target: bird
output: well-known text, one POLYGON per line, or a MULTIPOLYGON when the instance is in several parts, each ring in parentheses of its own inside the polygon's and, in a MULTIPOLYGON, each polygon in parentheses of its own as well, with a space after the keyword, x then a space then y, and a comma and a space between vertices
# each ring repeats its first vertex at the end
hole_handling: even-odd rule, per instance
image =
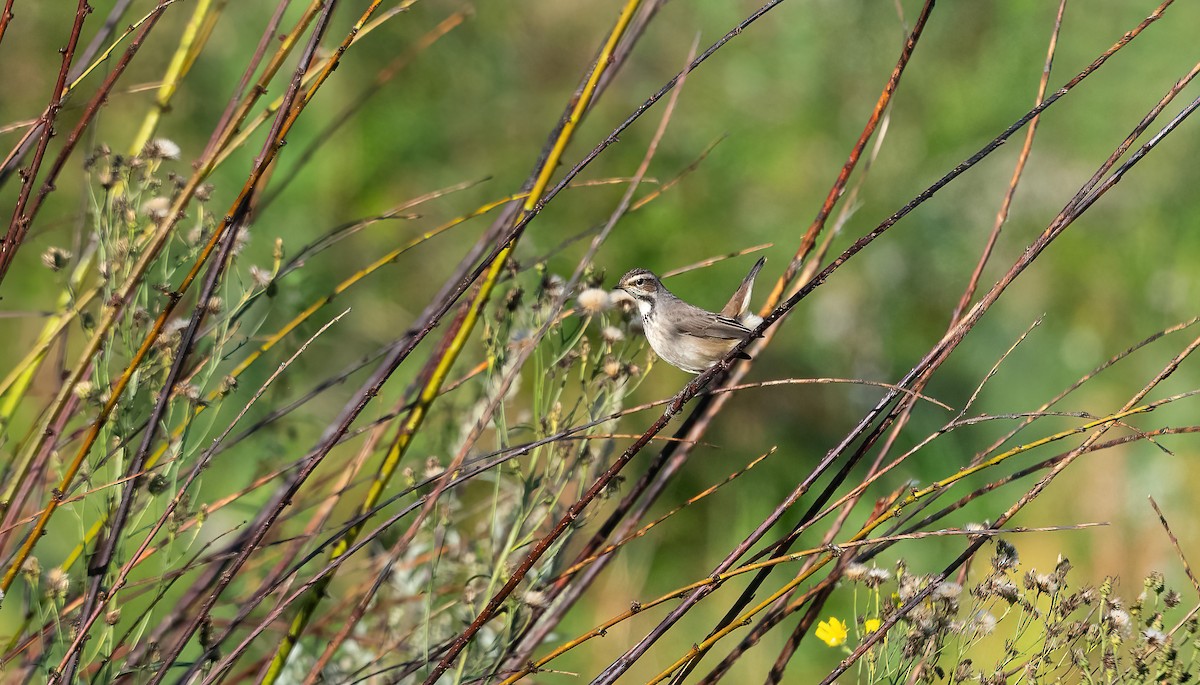
MULTIPOLYGON (((655 274, 643 268, 632 269, 621 278, 616 287, 633 298, 642 317, 643 329, 650 346, 661 359, 686 372, 696 374, 702 373, 722 359, 738 344, 750 337, 752 327, 762 320, 747 312, 755 279, 766 260, 761 257, 751 269, 729 301, 719 313, 711 312, 683 301, 666 288, 655 274)), ((738 358, 750 359, 748 355, 739 352, 738 358)))

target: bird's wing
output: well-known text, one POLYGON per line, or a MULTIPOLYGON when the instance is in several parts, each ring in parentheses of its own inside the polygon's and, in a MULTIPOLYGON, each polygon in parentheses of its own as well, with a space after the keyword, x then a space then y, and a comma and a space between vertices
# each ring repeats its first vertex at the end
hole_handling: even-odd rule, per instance
POLYGON ((679 328, 680 332, 687 335, 704 338, 733 339, 745 339, 751 331, 735 319, 709 312, 695 307, 687 316, 680 317, 679 328))

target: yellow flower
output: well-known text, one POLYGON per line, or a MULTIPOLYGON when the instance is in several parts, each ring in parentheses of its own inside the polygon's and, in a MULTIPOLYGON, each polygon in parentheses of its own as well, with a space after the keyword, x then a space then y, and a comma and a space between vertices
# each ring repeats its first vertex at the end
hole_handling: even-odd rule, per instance
POLYGON ((832 616, 829 620, 820 622, 815 633, 817 638, 821 640, 831 647, 836 647, 845 643, 848 633, 847 624, 832 616))
POLYGON ((864 622, 864 628, 866 633, 872 633, 879 629, 881 622, 879 619, 871 618, 873 619, 866 619, 864 622))

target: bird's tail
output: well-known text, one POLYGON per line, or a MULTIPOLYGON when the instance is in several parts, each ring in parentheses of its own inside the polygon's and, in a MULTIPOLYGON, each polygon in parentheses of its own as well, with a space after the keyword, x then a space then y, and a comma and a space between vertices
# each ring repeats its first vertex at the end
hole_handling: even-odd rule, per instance
POLYGON ((759 272, 765 263, 765 257, 760 257, 751 269, 729 301, 720 312, 724 316, 734 319, 739 320, 746 314, 751 298, 754 282, 759 272))

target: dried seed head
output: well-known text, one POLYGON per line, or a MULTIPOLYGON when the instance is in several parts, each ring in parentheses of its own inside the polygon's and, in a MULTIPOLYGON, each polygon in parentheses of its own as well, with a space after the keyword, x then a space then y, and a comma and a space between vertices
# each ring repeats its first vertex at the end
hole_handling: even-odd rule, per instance
POLYGON ((1169 642, 1169 636, 1159 630, 1151 629, 1143 630, 1143 637, 1145 638, 1147 645, 1156 649, 1163 647, 1169 642))
POLYGON ((1132 625, 1132 620, 1129 614, 1125 611, 1121 609, 1115 609, 1110 611, 1107 617, 1108 624, 1112 632, 1126 637, 1131 631, 1132 625))
POLYGON ((619 378, 623 369, 621 363, 616 359, 610 356, 605 359, 602 368, 602 370, 607 377, 614 380, 619 378))
POLYGON ((902 602, 907 602, 915 596, 923 589, 921 580, 918 576, 912 575, 904 575, 899 580, 897 592, 902 602))
POLYGON ((570 369, 581 356, 580 351, 572 349, 570 350, 562 356, 558 363, 558 367, 564 369, 570 369))
POLYGON ((154 496, 165 492, 170 486, 170 480, 161 474, 156 474, 151 477, 147 483, 147 491, 154 496))
POLYGON ((1054 575, 1050 574, 1034 574, 1034 585, 1038 591, 1044 594, 1054 594, 1059 588, 1058 578, 1054 575))
POLYGON ((974 632, 981 635, 987 635, 993 633, 997 625, 997 620, 995 616, 988 612, 984 611, 978 611, 967 626, 974 632))
POLYGON ((891 574, 888 570, 874 567, 867 571, 864 582, 868 587, 876 588, 891 579, 891 574))
POLYGON ((234 238, 234 243, 231 249, 234 255, 240 254, 250 242, 251 238, 249 230, 243 227, 237 233, 234 238))
POLYGON ((84 167, 85 171, 91 171, 99 160, 105 158, 111 153, 111 149, 107 146, 102 144, 101 145, 93 149, 89 155, 84 159, 84 167))
POLYGON ((1085 621, 1073 621, 1068 624, 1066 636, 1068 642, 1073 643, 1088 632, 1089 626, 1092 625, 1085 621))
POLYGON ((1166 592, 1163 601, 1167 609, 1173 609, 1181 603, 1181 594, 1173 589, 1166 592))
POLYGON ((70 579, 67 573, 61 569, 56 567, 50 569, 46 575, 46 586, 47 594, 53 598, 63 600, 69 592, 70 583, 70 579))
POLYGON ((58 247, 50 247, 42 254, 41 259, 42 263, 49 269, 55 272, 59 271, 67 265, 72 257, 72 252, 58 247))
POLYGON ((607 343, 611 345, 624 340, 625 336, 623 332, 619 328, 612 326, 604 326, 601 331, 601 338, 607 343))
POLYGON ((1019 563, 1019 558, 1016 549, 1009 543, 1002 539, 997 539, 995 554, 992 559, 992 565, 998 571, 1004 571, 1014 567, 1019 563))
POLYGON ((1020 598, 1020 590, 1014 583, 1001 576, 991 576, 974 589, 973 594, 981 598, 985 598, 993 596, 999 597, 1012 604, 1018 602, 1020 598))
POLYGON ((195 225, 185 236, 185 241, 190 245, 198 245, 205 235, 205 231, 204 227, 200 225, 195 225))
POLYGON ((1157 594, 1161 594, 1165 588, 1165 579, 1163 575, 1160 571, 1154 571, 1144 580, 1144 587, 1148 590, 1157 594))
POLYGON ((168 215, 171 206, 171 202, 169 198, 162 196, 157 196, 143 203, 141 207, 141 212, 145 215, 156 221, 163 219, 168 215))
POLYGON ((551 299, 557 299, 564 293, 565 282, 560 276, 553 274, 549 274, 544 277, 542 285, 544 295, 551 299))
POLYGON ((178 144, 166 138, 158 138, 148 142, 143 149, 143 154, 146 158, 153 159, 164 159, 177 160, 180 156, 181 150, 178 144))
POLYGON ((266 287, 271 281, 271 272, 255 265, 252 265, 249 269, 250 276, 257 286, 262 287, 266 287))
POLYGON ((943 581, 937 585, 933 592, 933 597, 939 599, 955 599, 961 595, 962 590, 962 586, 957 583, 949 581, 943 581))
POLYGON ((915 629, 907 635, 901 652, 905 659, 913 659, 922 653, 926 644, 928 643, 928 638, 919 631, 915 629))
MULTIPOLYGON (((971 522, 964 525, 964 530, 972 532, 979 532, 987 530, 986 526, 977 522, 971 522)), ((981 535, 974 535, 970 534, 967 537, 969 541, 974 541, 982 537, 981 535)))
POLYGON ((1072 567, 1068 558, 1060 555, 1056 564, 1055 570, 1054 572, 1060 581, 1063 580, 1072 567))
POLYGON ((184 382, 176 384, 173 394, 177 397, 181 397, 191 401, 195 401, 199 399, 201 395, 200 389, 195 384, 184 382))
POLYGON ((127 259, 130 254, 132 249, 132 245, 128 238, 121 237, 114 241, 111 248, 111 257, 115 263, 122 263, 127 259))
POLYGON ((28 556, 21 565, 20 572, 32 580, 36 580, 41 575, 41 567, 38 558, 34 556, 28 556))
POLYGON ((423 475, 426 478, 433 478, 440 475, 445 470, 436 456, 430 456, 426 459, 423 475))
POLYGON ((73 394, 79 399, 87 401, 97 396, 97 391, 93 382, 89 380, 81 380, 76 384, 72 390, 73 394))
POLYGON ((544 608, 549 606, 549 599, 546 593, 536 590, 530 589, 523 594, 522 599, 524 603, 537 608, 544 608))
POLYGON ((1082 603, 1079 593, 1074 593, 1060 599, 1060 603, 1057 609, 1057 613, 1062 617, 1066 617, 1078 608, 1082 603))
POLYGON ((519 308, 523 295, 523 289, 518 286, 510 289, 506 294, 504 300, 504 310, 510 313, 514 312, 519 308))
POLYGON ((870 568, 860 563, 850 563, 845 568, 843 572, 843 577, 852 582, 861 582, 866 576, 870 568))
POLYGON ((188 327, 189 320, 183 317, 178 317, 167 322, 164 326, 160 334, 160 338, 163 336, 168 336, 179 332, 188 327))
POLYGON ((595 288, 589 288, 582 291, 577 298, 577 304, 582 314, 590 316, 599 314, 609 309, 610 305, 610 300, 609 293, 603 289, 595 288))

